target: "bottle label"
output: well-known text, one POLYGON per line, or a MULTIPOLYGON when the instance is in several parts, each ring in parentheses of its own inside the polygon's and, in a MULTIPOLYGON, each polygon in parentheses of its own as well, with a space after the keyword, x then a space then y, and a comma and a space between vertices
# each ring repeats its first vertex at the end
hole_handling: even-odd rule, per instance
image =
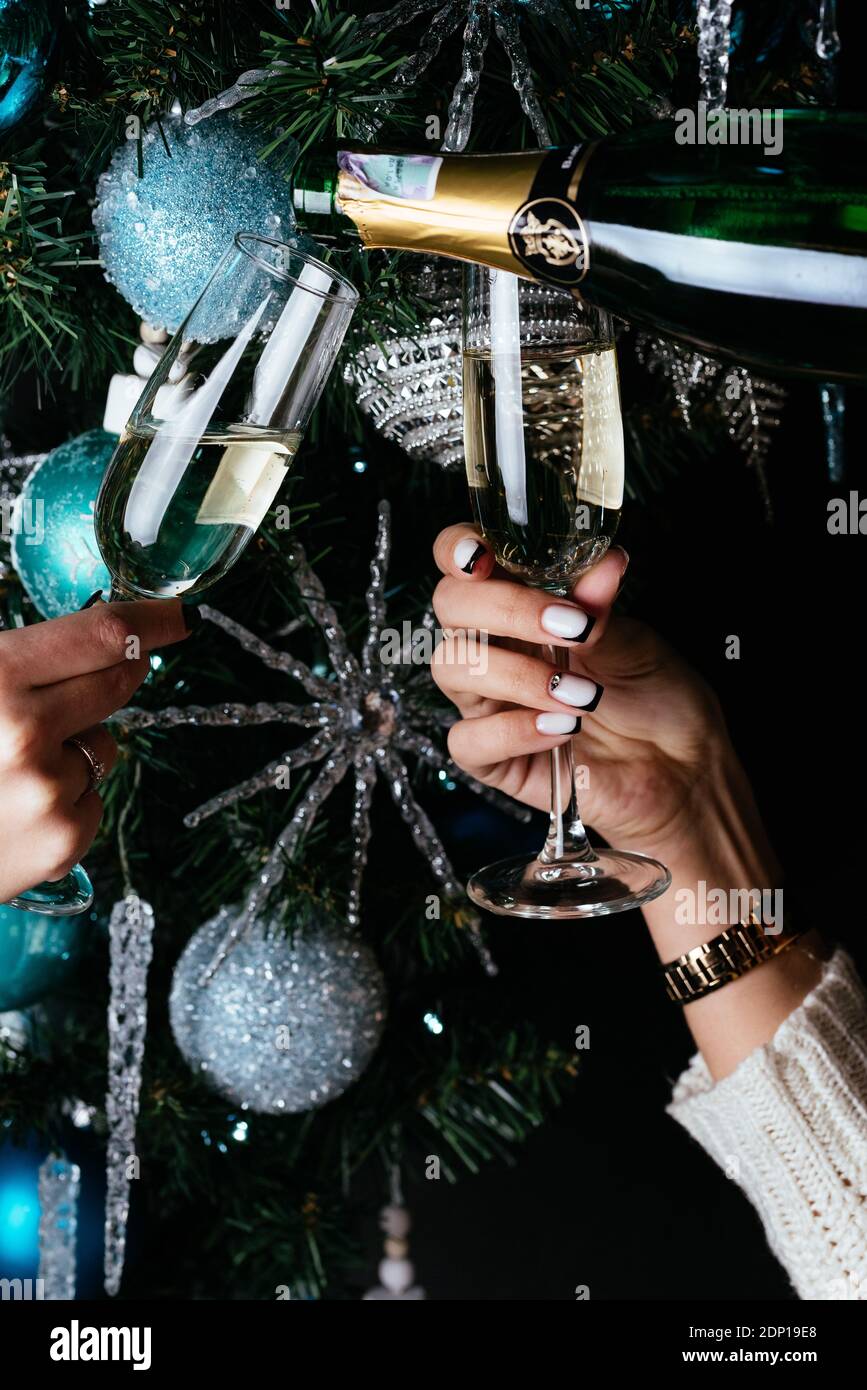
POLYGON ((226 525, 246 527, 253 531, 258 530, 289 470, 293 455, 287 448, 282 455, 275 451, 281 447, 275 441, 258 445, 246 443, 225 447, 218 469, 205 494, 195 519, 198 525, 226 525))
POLYGON ((528 198, 513 216, 508 231, 509 245, 516 258, 535 278, 567 288, 577 285, 584 279, 589 267, 589 245, 585 226, 574 205, 582 172, 593 146, 580 145, 568 151, 554 150, 543 159, 535 178, 528 198))
POLYGON ((320 190, 305 189, 296 187, 293 191, 293 204, 300 212, 328 216, 332 210, 332 194, 330 189, 320 190))
POLYGON ((364 197, 366 191, 372 196, 382 196, 413 202, 431 200, 435 194, 438 175, 443 162, 442 157, 422 155, 403 155, 341 151, 338 156, 338 163, 341 170, 354 176, 360 186, 355 192, 355 196, 364 197))

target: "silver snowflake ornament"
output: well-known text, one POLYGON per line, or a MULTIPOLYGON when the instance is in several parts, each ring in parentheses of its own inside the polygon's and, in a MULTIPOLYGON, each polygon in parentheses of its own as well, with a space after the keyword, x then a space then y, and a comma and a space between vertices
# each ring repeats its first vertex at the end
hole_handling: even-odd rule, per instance
MULTIPOLYGON (((185 824, 194 828, 207 817, 282 783, 281 779, 314 762, 321 765, 272 848, 249 893, 242 912, 235 917, 208 973, 212 974, 236 942, 265 911, 267 898, 280 882, 302 836, 311 827, 323 803, 350 770, 355 781, 351 826, 354 845, 349 877, 347 918, 353 928, 359 923, 361 886, 371 831, 369 810, 379 774, 447 900, 462 901, 465 893, 432 822, 414 797, 404 755, 409 754, 446 777, 460 782, 519 819, 526 820, 531 813, 461 771, 439 748, 435 734, 455 720, 453 715, 432 713, 421 698, 428 672, 416 667, 405 677, 406 666, 383 659, 382 635, 386 618, 385 587, 390 548, 390 507, 381 501, 370 584, 366 592, 368 623, 360 658, 352 652, 335 611, 299 544, 293 544, 291 558, 299 591, 310 614, 324 636, 334 679, 319 677, 300 659, 271 645, 219 611, 203 604, 201 614, 231 636, 244 650, 301 685, 311 700, 307 704, 269 703, 174 707, 153 711, 124 708, 114 719, 128 730, 186 725, 240 727, 276 722, 310 730, 310 737, 243 781, 217 794, 185 817, 185 824)), ((462 903, 461 911, 487 971, 494 969, 481 940, 478 915, 462 903)), ((433 616, 427 613, 424 626, 433 631, 433 616)))

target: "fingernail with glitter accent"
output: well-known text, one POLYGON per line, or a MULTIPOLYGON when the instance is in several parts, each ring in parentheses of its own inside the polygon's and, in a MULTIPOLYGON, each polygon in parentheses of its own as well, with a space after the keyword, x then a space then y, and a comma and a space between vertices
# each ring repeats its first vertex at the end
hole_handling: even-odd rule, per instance
POLYGON ((603 694, 603 687, 590 679, 569 673, 555 672, 549 683, 549 693, 556 699, 568 705, 588 711, 595 710, 603 694))
POLYGON ((478 541, 473 537, 467 537, 460 541, 454 549, 454 561, 456 565, 463 573, 471 575, 479 561, 487 552, 486 546, 478 541))
POLYGON ((581 643, 586 641, 595 624, 596 620, 579 607, 565 604, 548 605, 542 612, 540 622, 543 629, 552 636, 581 643))
POLYGON ((86 610, 93 606, 97 601, 102 601, 103 597, 103 592, 101 589, 94 592, 81 607, 80 611, 86 610))
POLYGON ((554 713, 540 713, 535 720, 537 731, 541 734, 549 736, 570 734, 574 733, 579 722, 577 716, 554 713))

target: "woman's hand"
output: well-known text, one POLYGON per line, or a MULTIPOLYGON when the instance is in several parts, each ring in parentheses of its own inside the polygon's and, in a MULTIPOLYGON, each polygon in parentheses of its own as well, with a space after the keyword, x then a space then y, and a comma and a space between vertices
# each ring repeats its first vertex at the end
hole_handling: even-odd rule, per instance
POLYGON ((459 524, 440 533, 433 551, 443 576, 433 597, 439 627, 457 632, 474 629, 491 637, 488 647, 474 653, 471 644, 446 637, 438 647, 433 664, 434 679, 463 715, 449 733, 449 749, 457 764, 478 779, 536 808, 547 809, 550 796, 549 751, 569 738, 573 720, 582 722, 576 760, 588 769, 579 799, 584 819, 617 848, 635 848, 663 857, 695 824, 696 813, 730 749, 718 702, 704 682, 648 626, 610 613, 629 559, 618 547, 576 581, 569 598, 558 598, 515 582, 495 567, 493 555, 473 528, 459 524), (563 676, 538 648, 541 643, 567 649, 571 674, 563 676))
POLYGON ((108 772, 116 760, 118 748, 101 721, 127 702, 149 671, 148 653, 153 649, 182 639, 190 632, 178 601, 99 603, 85 611, 20 629, 0 632, 0 786, 4 811, 0 820, 0 903, 46 879, 59 879, 85 854, 97 831, 102 812, 100 796, 90 788, 91 768, 84 754, 64 741, 75 735, 84 741, 108 772))
MULTIPOLYGON (((471 526, 455 526, 442 532, 434 548, 443 576, 434 595, 435 612, 443 630, 487 632, 496 644, 482 651, 447 635, 434 654, 433 677, 463 715, 450 731, 449 746, 455 761, 478 779, 540 809, 549 806, 549 750, 568 739, 570 716, 583 721, 576 757, 589 773, 579 797, 582 816, 617 849, 634 849, 662 859, 672 873, 671 889, 642 909, 661 959, 667 962, 715 935, 719 929, 678 906, 696 900, 700 885, 725 892, 779 888, 781 876, 746 775, 729 740, 716 698, 705 684, 648 626, 610 614, 628 559, 618 548, 578 580, 566 600, 515 583, 495 568, 492 554, 471 526), (570 672, 551 684, 559 669, 538 652, 541 642, 569 650, 570 672), (468 662, 468 655, 487 657, 487 661, 468 662), (562 720, 553 734, 550 718, 562 720)), ((766 1042, 819 979, 821 946, 814 932, 804 942, 729 985, 685 1006, 686 1019, 714 1077, 727 1076, 750 1051, 766 1042)))

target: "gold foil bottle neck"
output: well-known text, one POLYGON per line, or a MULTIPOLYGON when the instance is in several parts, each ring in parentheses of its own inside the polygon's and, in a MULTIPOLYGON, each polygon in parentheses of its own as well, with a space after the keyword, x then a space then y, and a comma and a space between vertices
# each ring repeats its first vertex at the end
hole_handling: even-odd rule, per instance
POLYGON ((449 156, 442 159, 432 196, 428 199, 388 197, 364 185, 355 174, 342 169, 338 179, 337 202, 340 210, 355 223, 364 245, 370 249, 394 249, 437 254, 488 265, 526 276, 527 272, 516 259, 509 244, 509 229, 516 211, 526 202, 545 152, 535 151, 520 155, 449 156))

